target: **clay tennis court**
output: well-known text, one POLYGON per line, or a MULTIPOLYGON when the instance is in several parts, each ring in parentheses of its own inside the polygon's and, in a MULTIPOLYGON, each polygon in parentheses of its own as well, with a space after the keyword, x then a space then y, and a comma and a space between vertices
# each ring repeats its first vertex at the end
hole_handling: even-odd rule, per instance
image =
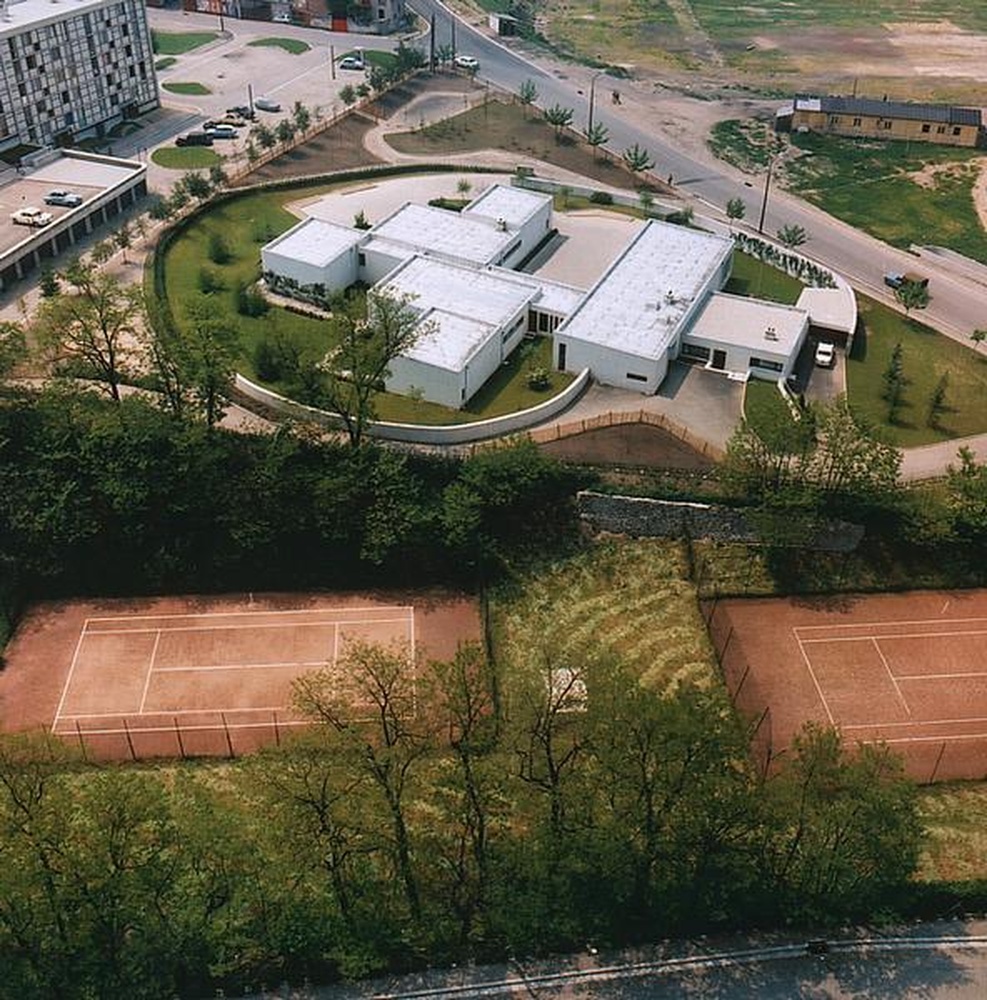
POLYGON ((772 756, 784 751, 796 731, 808 720, 837 726, 847 742, 884 742, 903 757, 908 773, 917 780, 981 779, 987 776, 987 590, 956 592, 927 592, 822 598, 752 599, 721 600, 706 608, 710 632, 736 705, 751 719, 762 722, 756 737, 772 756))
POLYGON ((6 730, 46 728, 100 758, 240 754, 280 740, 307 723, 291 706, 293 681, 312 670, 338 670, 353 642, 381 644, 407 654, 412 673, 413 651, 425 659, 449 659, 461 642, 482 637, 477 602, 458 595, 427 593, 379 593, 371 594, 265 595, 39 604, 26 615, 5 653, 6 667, 0 675, 0 726, 6 730))

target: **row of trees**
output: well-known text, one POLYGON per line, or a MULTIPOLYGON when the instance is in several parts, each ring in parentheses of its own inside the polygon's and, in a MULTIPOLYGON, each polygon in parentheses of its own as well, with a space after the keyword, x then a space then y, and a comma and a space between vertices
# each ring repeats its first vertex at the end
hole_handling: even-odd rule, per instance
POLYGON ((772 776, 755 774, 744 762, 744 733, 715 694, 687 691, 659 698, 619 663, 594 657, 555 663, 548 640, 524 663, 515 663, 501 699, 479 647, 464 646, 451 661, 410 668, 404 656, 372 646, 354 646, 340 675, 308 674, 296 697, 319 725, 299 741, 228 767, 220 783, 203 771, 160 772, 85 769, 54 744, 0 741, 0 997, 142 997, 204 995, 216 986, 238 990, 285 979, 300 982, 438 962, 618 943, 717 926, 840 921, 896 901, 916 862, 919 840, 913 792, 886 751, 870 747, 847 754, 835 733, 808 729, 772 776))

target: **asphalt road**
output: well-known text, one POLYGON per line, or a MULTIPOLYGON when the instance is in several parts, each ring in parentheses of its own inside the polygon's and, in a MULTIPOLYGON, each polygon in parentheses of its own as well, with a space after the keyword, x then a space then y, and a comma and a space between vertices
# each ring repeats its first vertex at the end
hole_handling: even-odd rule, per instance
MULTIPOLYGON (((915 258, 862 233, 786 193, 773 188, 769 197, 763 232, 773 235, 782 225, 802 225, 811 238, 799 251, 846 276, 855 287, 886 302, 894 301, 883 285, 883 274, 916 268, 915 258)), ((661 136, 630 120, 627 110, 611 103, 610 92, 622 84, 602 75, 595 83, 594 119, 609 128, 609 147, 618 153, 636 143, 648 149, 657 161, 656 173, 673 176, 679 192, 699 200, 698 211, 722 212, 728 200, 739 196, 747 206, 746 221, 758 220, 764 187, 761 178, 744 180, 683 154, 661 136)), ((533 80, 538 91, 537 104, 544 109, 557 103, 574 109, 576 126, 584 130, 589 110, 588 74, 574 69, 571 80, 565 70, 549 71, 459 20, 455 29, 455 51, 475 56, 480 62, 479 77, 514 93, 527 78, 533 80)), ((932 302, 922 318, 947 334, 964 341, 973 329, 984 326, 987 312, 987 289, 947 260, 923 260, 922 267, 931 277, 932 302)), ((410 0, 410 5, 427 20, 436 13, 436 45, 452 42, 452 13, 438 0, 410 0)), ((926 242, 936 243, 935 233, 929 233, 926 242)))

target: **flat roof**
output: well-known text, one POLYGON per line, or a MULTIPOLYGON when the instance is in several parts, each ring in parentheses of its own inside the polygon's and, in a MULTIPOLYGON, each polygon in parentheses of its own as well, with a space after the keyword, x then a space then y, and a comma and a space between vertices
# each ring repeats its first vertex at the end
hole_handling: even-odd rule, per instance
POLYGON ((894 118, 962 125, 980 126, 982 118, 981 109, 938 104, 892 101, 830 95, 824 96, 796 95, 793 109, 834 114, 864 115, 881 118, 894 118))
POLYGON ((556 333, 643 357, 659 358, 679 332, 684 317, 722 264, 733 253, 733 243, 730 239, 659 221, 650 221, 592 288, 577 310, 556 333))
POLYGON ((532 304, 543 310, 552 312, 567 317, 576 310, 586 294, 586 290, 575 286, 498 266, 490 266, 487 270, 504 280, 511 281, 537 291, 532 304))
POLYGON ((519 230, 531 217, 548 203, 552 203, 552 196, 544 193, 499 184, 495 184, 479 195, 463 210, 462 214, 484 217, 494 221, 503 220, 511 230, 519 230))
POLYGON ((412 305, 420 311, 437 310, 463 316, 476 321, 498 327, 509 320, 537 294, 537 287, 508 280, 491 271, 479 270, 427 257, 416 255, 397 267, 381 284, 388 293, 413 295, 412 305))
POLYGON ((720 292, 712 294, 692 324, 684 339, 698 338, 755 350, 760 349, 788 356, 799 348, 802 334, 808 321, 808 313, 803 309, 720 292))
POLYGON ((365 232, 311 217, 300 222, 287 231, 264 246, 263 250, 277 253, 303 263, 318 267, 327 265, 345 251, 360 243, 366 236, 365 232))
POLYGON ((9 0, 6 8, 7 16, 0 20, 0 39, 19 34, 29 28, 37 28, 56 21, 120 2, 120 0, 60 0, 56 4, 50 0, 9 0))
POLYGON ((469 360, 498 330, 495 325, 440 309, 428 309, 421 317, 421 325, 431 324, 433 329, 402 354, 403 357, 454 372, 461 372, 469 360))
POLYGON ((438 253, 480 265, 490 263, 516 237, 516 233, 499 229, 493 223, 481 216, 473 217, 434 207, 407 203, 371 228, 371 235, 398 242, 417 251, 438 253))
POLYGON ((797 308, 805 310, 809 315, 810 323, 827 329, 851 334, 855 332, 857 317, 856 303, 852 289, 846 285, 838 288, 805 287, 796 303, 797 308))

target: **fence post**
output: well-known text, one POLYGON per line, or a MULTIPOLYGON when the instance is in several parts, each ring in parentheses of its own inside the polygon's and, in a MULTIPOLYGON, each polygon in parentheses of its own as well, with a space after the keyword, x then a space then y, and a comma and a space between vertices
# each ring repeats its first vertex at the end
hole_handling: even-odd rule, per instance
POLYGON ((275 741, 277 747, 281 746, 280 737, 280 731, 278 722, 277 711, 272 712, 275 741))
POLYGON ((183 760, 187 759, 180 727, 177 716, 174 716, 173 719, 176 736, 180 754, 183 760))
POLYGON ((232 743, 231 736, 225 714, 225 712, 221 712, 221 717, 227 745, 229 757, 234 760, 235 755, 232 743))
POLYGON ((132 760, 136 762, 137 758, 131 732, 126 717, 123 717, 123 725, 127 742, 132 758, 132 760))
POLYGON ((80 724, 78 718, 75 721, 75 726, 77 737, 84 762, 88 762, 87 749, 82 734, 80 724))

